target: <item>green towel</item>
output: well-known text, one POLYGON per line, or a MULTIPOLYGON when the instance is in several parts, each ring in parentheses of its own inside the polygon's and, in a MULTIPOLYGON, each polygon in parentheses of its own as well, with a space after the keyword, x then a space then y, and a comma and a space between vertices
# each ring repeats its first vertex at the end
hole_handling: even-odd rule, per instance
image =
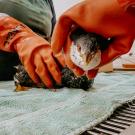
POLYGON ((56 93, 48 90, 34 88, 28 91, 22 92, 17 92, 19 93, 14 92, 14 84, 12 81, 6 82, 1 82, 0 85, 0 135, 56 135, 77 134, 82 132, 105 119, 112 114, 115 108, 126 102, 135 98, 135 77, 133 73, 127 72, 117 72, 109 74, 105 73, 100 73, 95 80, 95 84, 91 90, 87 92, 80 89, 70 89, 66 88, 58 89, 56 93))

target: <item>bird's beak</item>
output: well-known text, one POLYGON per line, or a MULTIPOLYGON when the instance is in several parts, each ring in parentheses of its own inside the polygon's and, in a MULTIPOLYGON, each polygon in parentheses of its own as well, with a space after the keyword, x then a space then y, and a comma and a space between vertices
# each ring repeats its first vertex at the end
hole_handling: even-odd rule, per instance
POLYGON ((92 58, 92 57, 90 53, 86 54, 85 53, 82 57, 83 60, 86 65, 88 65, 90 62, 92 58))

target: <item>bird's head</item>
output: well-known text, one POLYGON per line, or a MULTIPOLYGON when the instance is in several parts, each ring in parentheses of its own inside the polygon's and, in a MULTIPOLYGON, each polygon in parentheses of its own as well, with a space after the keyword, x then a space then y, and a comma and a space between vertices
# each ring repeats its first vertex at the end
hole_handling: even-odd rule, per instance
POLYGON ((74 63, 81 68, 86 71, 92 69, 100 64, 101 59, 101 55, 100 44, 98 41, 98 36, 96 34, 79 31, 77 32, 79 33, 72 33, 71 37, 72 43, 70 53, 71 59, 73 62, 74 63))

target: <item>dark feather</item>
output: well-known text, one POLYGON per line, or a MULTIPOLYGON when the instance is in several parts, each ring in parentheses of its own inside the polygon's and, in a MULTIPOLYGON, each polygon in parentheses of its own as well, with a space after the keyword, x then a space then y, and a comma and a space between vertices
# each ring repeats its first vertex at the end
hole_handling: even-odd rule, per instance
MULTIPOLYGON (((92 87, 94 80, 92 80, 94 79, 90 80, 85 76, 80 77, 76 77, 74 74, 69 68, 66 67, 62 69, 62 83, 63 84, 59 85, 55 83, 54 84, 54 88, 60 88, 64 87, 73 88, 77 88, 87 90, 92 87)), ((38 85, 33 82, 25 70, 23 65, 18 65, 16 69, 17 69, 17 71, 15 75, 14 76, 14 81, 16 86, 29 87, 39 87, 46 88, 46 86, 42 83, 38 84, 38 85)))

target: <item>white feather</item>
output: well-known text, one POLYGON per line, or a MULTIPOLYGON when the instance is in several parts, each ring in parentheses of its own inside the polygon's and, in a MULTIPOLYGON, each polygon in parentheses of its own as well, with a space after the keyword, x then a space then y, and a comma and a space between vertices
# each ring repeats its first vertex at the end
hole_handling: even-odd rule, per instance
POLYGON ((77 46, 73 44, 73 41, 70 49, 70 56, 73 63, 85 71, 91 70, 92 69, 99 65, 101 61, 101 51, 99 50, 95 55, 91 61, 87 64, 85 63, 80 55, 80 53, 78 51, 77 46))

